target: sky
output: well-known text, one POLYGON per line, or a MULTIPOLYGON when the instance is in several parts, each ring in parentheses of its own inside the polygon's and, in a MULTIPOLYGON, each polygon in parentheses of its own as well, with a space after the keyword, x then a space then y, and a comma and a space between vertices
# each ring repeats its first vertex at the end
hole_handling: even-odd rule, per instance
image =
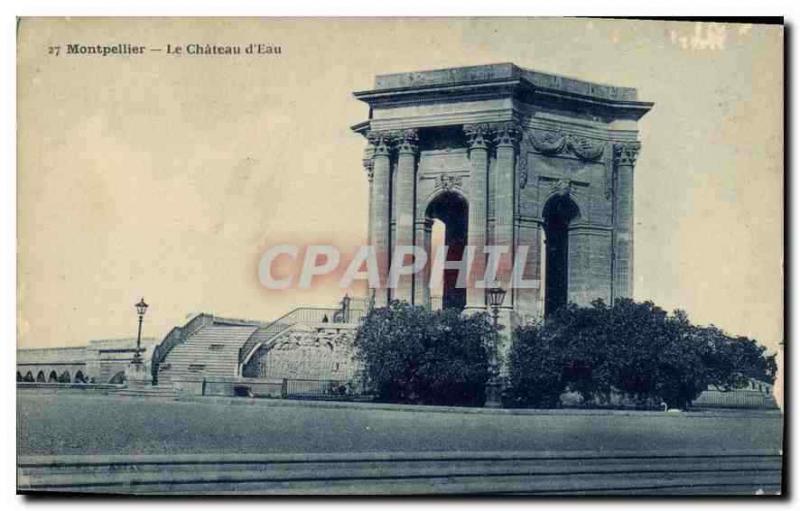
POLYGON ((377 74, 503 62, 590 81, 638 88, 640 98, 656 105, 639 123, 642 148, 635 172, 634 298, 651 300, 666 309, 684 308, 695 323, 716 325, 734 334, 754 337, 774 351, 783 337, 783 31, 779 26, 584 19, 53 19, 23 19, 18 32, 18 348, 80 345, 97 338, 131 337, 138 327, 133 305, 143 296, 149 304, 143 335, 159 338, 197 312, 267 321, 299 305, 333 305, 343 294, 337 286, 280 292, 266 290, 258 281, 257 263, 266 247, 279 243, 357 245, 366 241, 368 185, 361 164, 365 141, 348 127, 367 118, 368 107, 351 96, 353 91, 370 89, 377 74), (282 46, 280 56, 176 56, 146 51, 143 56, 66 56, 68 44, 126 43, 161 48, 192 43, 231 45, 258 43, 282 46), (61 46, 59 56, 47 53, 50 46, 61 46))

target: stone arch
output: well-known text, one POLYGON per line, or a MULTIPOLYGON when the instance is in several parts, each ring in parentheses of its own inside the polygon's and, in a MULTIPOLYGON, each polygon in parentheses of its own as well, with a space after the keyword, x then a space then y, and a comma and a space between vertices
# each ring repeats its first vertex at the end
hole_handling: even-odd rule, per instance
POLYGON ((75 373, 74 378, 73 382, 77 383, 85 383, 86 381, 85 377, 81 370, 79 370, 75 373))
POLYGON ((58 376, 55 370, 51 370, 47 380, 48 383, 57 383, 58 381, 58 376))
POLYGON ((17 377, 16 381, 19 382, 23 381, 23 377, 21 373, 18 371, 17 370, 16 379, 17 377))
POLYGON ((36 378, 36 382, 41 382, 43 383, 47 381, 46 378, 45 374, 43 370, 40 370, 37 374, 36 378))
POLYGON ((61 374, 58 378, 58 382, 61 383, 70 383, 71 379, 69 371, 65 370, 61 374))
MULTIPOLYGON (((431 250, 431 229, 435 220, 441 221, 445 228, 445 238, 444 242, 448 249, 446 260, 450 261, 462 259, 468 238, 468 228, 469 202, 466 196, 459 190, 455 188, 440 188, 429 196, 425 210, 425 218, 426 234, 423 242, 425 251, 430 254, 425 277, 430 275, 430 271, 435 254, 431 250)), ((466 288, 457 288, 458 269, 444 271, 442 279, 443 284, 442 293, 442 308, 452 308, 463 309, 466 304, 466 288)), ((424 277, 423 283, 426 287, 430 279, 424 277)), ((429 292, 436 293, 435 289, 429 292)))
POLYGON ((421 204, 422 208, 420 212, 423 216, 428 216, 428 212, 432 203, 444 195, 455 195, 467 204, 470 202, 467 195, 460 186, 437 186, 427 196, 421 204))
POLYGON ((126 380, 125 373, 124 371, 120 371, 116 373, 109 379, 109 383, 114 384, 121 384, 125 382, 126 380))
POLYGON ((28 371, 25 375, 23 379, 23 381, 28 382, 33 382, 36 380, 35 379, 31 371, 28 371))
POLYGON ((545 317, 567 303, 569 295, 569 278, 570 226, 581 218, 580 209, 569 193, 554 193, 545 203, 542 211, 543 225, 545 237, 544 271, 545 283, 545 317))

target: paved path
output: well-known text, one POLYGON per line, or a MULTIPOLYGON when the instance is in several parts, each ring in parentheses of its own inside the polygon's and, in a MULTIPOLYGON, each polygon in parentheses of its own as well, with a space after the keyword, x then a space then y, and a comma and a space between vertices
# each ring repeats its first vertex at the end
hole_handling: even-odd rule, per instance
POLYGON ((780 449, 781 417, 775 413, 728 417, 693 415, 616 414, 588 415, 567 414, 507 415, 416 412, 354 408, 325 408, 314 406, 272 406, 262 403, 252 405, 209 401, 163 401, 145 398, 46 393, 18 392, 18 454, 34 454, 233 453, 431 451, 569 451, 631 451, 780 449))

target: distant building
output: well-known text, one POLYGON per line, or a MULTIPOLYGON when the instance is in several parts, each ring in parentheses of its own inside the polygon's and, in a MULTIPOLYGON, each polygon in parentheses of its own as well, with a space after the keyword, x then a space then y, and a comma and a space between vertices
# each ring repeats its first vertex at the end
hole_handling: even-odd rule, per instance
MULTIPOLYGON (((92 340, 86 346, 56 348, 22 349, 17 350, 17 382, 80 383, 86 382, 103 383, 120 383, 124 381, 125 369, 131 362, 136 351, 136 338, 130 338, 92 340)), ((145 364, 149 369, 152 352, 159 340, 152 338, 143 338, 141 342, 142 357, 145 364)))

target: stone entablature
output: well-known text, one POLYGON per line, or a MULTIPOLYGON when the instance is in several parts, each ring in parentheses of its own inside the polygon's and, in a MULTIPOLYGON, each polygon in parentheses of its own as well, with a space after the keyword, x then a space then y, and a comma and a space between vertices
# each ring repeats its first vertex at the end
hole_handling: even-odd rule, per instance
POLYGON ((523 80, 529 84, 543 89, 604 99, 613 100, 636 101, 638 98, 636 88, 614 86, 595 83, 521 68, 511 63, 496 64, 392 74, 376 75, 373 90, 378 91, 439 86, 454 86, 477 83, 485 83, 523 80))
POLYGON ((629 121, 628 128, 635 131, 635 122, 650 110, 653 103, 639 101, 634 88, 605 85, 523 69, 511 64, 496 64, 491 65, 379 76, 374 89, 353 93, 357 98, 370 104, 373 110, 369 121, 353 128, 381 130, 518 120, 528 118, 566 117, 575 122, 595 122, 603 124, 613 121, 629 121))

